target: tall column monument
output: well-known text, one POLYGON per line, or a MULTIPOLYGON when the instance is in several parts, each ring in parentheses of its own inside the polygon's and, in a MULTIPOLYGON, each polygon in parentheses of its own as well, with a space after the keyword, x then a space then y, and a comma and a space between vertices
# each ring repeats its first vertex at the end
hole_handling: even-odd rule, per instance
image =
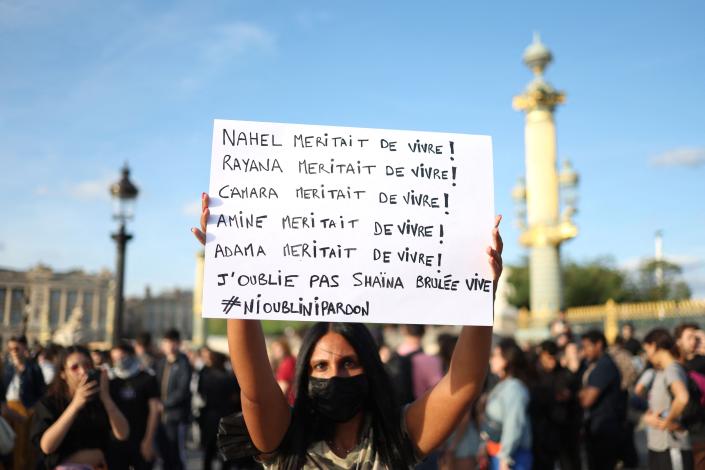
POLYGON ((556 107, 565 101, 564 93, 553 88, 543 77, 546 67, 553 59, 549 49, 541 43, 539 36, 535 33, 533 42, 524 52, 523 61, 532 70, 534 77, 523 93, 513 98, 514 109, 525 112, 525 179, 521 179, 513 191, 514 198, 520 205, 519 221, 521 229, 520 244, 529 247, 530 301, 531 314, 534 318, 548 321, 556 316, 562 305, 562 298, 559 248, 561 243, 576 236, 578 231, 572 220, 575 209, 574 189, 577 183, 577 175, 566 160, 559 175, 557 168, 556 133, 553 114, 556 107), (563 210, 561 213, 561 197, 563 197, 563 210))

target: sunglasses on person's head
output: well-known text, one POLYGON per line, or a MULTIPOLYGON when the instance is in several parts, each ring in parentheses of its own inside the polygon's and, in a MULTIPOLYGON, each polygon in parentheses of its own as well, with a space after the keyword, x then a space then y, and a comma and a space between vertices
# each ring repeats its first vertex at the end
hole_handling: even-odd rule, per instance
POLYGON ((67 366, 68 369, 73 372, 78 371, 79 368, 82 368, 86 370, 90 370, 92 368, 90 364, 86 362, 76 362, 78 363, 71 364, 67 366))

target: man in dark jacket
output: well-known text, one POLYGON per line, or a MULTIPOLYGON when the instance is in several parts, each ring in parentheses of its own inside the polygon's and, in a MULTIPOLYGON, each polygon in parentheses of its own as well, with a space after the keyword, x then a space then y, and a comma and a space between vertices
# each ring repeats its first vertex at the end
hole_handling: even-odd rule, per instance
POLYGON ((579 393, 579 401, 584 410, 585 424, 585 439, 588 462, 588 468, 592 470, 613 469, 617 462, 622 424, 625 415, 621 390, 621 376, 619 370, 607 351, 607 342, 602 331, 593 330, 581 335, 583 354, 587 362, 587 367, 583 374, 582 380, 583 386, 579 393))
POLYGON ((3 411, 8 417, 17 436, 13 456, 14 468, 31 468, 33 464, 33 457, 29 443, 29 434, 31 422, 31 410, 45 392, 46 387, 41 369, 38 364, 29 357, 27 342, 25 336, 12 336, 8 342, 9 361, 5 365, 2 376, 2 395, 3 411))
POLYGON ((185 467, 185 437, 191 410, 191 397, 190 384, 192 372, 191 366, 186 356, 180 352, 180 335, 177 330, 171 329, 166 332, 162 340, 161 347, 164 356, 156 363, 155 370, 160 392, 161 401, 163 406, 161 421, 157 431, 157 443, 163 462, 163 467, 169 469, 180 470, 185 467))
POLYGON ((537 373, 530 388, 531 398, 529 409, 531 419, 533 436, 537 436, 533 441, 534 461, 532 467, 535 470, 553 469, 558 461, 562 470, 580 469, 580 448, 579 441, 582 413, 577 397, 579 386, 579 378, 569 370, 561 366, 558 357, 559 348, 553 340, 546 340, 540 344, 537 362, 537 373))

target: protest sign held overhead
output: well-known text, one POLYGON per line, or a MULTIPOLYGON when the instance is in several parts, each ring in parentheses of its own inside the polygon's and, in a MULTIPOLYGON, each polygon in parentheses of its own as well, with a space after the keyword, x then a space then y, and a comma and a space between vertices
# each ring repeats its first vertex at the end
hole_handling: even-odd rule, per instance
POLYGON ((383 323, 461 324, 492 325, 492 279, 485 249, 490 245, 494 216, 492 154, 491 137, 477 135, 221 120, 214 121, 209 193, 211 214, 207 226, 203 303, 204 317, 275 320, 332 321, 383 323))

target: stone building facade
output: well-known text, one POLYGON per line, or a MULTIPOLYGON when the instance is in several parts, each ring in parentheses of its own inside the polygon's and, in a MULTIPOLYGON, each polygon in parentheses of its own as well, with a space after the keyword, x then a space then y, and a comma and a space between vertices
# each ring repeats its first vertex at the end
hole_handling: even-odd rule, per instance
POLYGON ((142 297, 131 297, 127 299, 126 306, 128 326, 126 331, 133 337, 141 331, 147 331, 156 339, 161 337, 167 329, 174 328, 180 331, 182 339, 189 340, 193 332, 193 292, 189 290, 175 289, 164 291, 156 295, 147 287, 142 297))
POLYGON ((2 324, 0 335, 4 341, 12 335, 25 334, 30 342, 37 341, 44 343, 61 336, 74 338, 82 343, 111 341, 114 309, 113 288, 113 274, 107 271, 92 274, 77 270, 62 272, 56 272, 44 265, 39 265, 27 271, 0 269, 0 320, 2 324))

